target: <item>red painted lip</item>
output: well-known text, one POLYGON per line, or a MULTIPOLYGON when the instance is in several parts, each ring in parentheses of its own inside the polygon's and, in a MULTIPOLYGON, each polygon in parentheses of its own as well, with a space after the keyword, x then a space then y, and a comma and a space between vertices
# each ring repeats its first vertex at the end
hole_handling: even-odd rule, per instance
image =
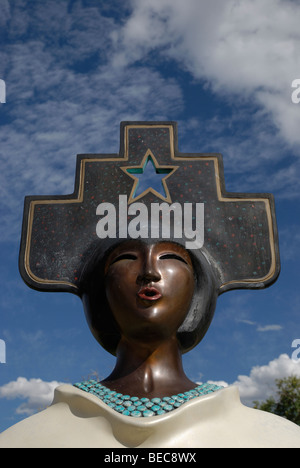
POLYGON ((162 295, 156 288, 152 287, 144 287, 140 289, 137 295, 140 298, 143 300, 151 301, 155 301, 161 298, 162 296, 162 295))

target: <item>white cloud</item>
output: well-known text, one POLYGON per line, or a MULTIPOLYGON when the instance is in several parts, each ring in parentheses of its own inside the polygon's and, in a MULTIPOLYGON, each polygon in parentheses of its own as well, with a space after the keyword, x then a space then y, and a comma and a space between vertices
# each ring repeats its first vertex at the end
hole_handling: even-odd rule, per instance
POLYGON ((281 325, 277 325, 275 324, 273 325, 266 325, 264 326, 260 325, 257 327, 257 331, 261 332, 274 331, 278 331, 282 330, 283 327, 281 325))
POLYGON ((287 354, 283 354, 271 361, 266 365, 253 367, 249 376, 243 375, 238 376, 238 379, 232 384, 238 386, 240 392, 241 400, 245 405, 253 406, 253 401, 264 401, 271 396, 276 396, 276 379, 282 379, 294 375, 300 378, 300 362, 296 362, 290 358, 287 354))
POLYGON ((207 383, 212 384, 223 387, 228 387, 228 383, 224 381, 220 381, 208 380, 207 383))
POLYGON ((16 381, 12 381, 0 387, 0 398, 4 398, 9 400, 18 399, 26 400, 26 402, 21 404, 16 411, 17 414, 21 414, 27 416, 31 415, 38 411, 43 409, 52 403, 55 388, 62 384, 56 381, 48 382, 43 381, 40 379, 31 379, 29 380, 23 377, 18 377, 16 381))
POLYGON ((238 319, 237 321, 244 324, 254 326, 256 327, 256 331, 260 332, 279 331, 283 329, 283 326, 278 324, 272 324, 262 325, 252 321, 245 319, 238 319))
POLYGON ((202 0, 188 0, 184 2, 180 0, 132 0, 132 13, 119 35, 118 43, 119 49, 114 58, 115 64, 124 66, 144 58, 146 54, 155 50, 162 58, 172 58, 178 61, 179 65, 187 70, 197 79, 207 82, 214 91, 222 96, 227 93, 235 94, 239 99, 248 98, 254 99, 266 112, 266 118, 271 117, 283 137, 292 145, 297 145, 300 141, 299 127, 300 117, 299 109, 291 102, 291 85, 293 80, 300 77, 300 57, 298 52, 300 35, 299 28, 300 4, 287 0, 257 0, 231 1, 216 0, 209 2, 202 0))

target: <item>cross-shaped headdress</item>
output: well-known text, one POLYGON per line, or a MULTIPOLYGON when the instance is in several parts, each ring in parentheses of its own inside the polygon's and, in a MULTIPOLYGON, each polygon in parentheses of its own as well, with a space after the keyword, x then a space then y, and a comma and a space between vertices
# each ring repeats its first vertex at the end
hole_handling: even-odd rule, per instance
POLYGON ((228 193, 225 189, 222 155, 218 154, 199 153, 187 154, 180 153, 177 148, 177 124, 173 122, 122 122, 120 154, 92 154, 78 155, 74 193, 66 196, 28 196, 25 200, 23 227, 19 263, 22 277, 29 286, 42 291, 64 291, 79 294, 82 269, 103 237, 108 236, 126 238, 133 232, 136 237, 141 228, 137 225, 143 210, 147 209, 151 225, 151 208, 158 210, 163 205, 173 207, 172 216, 180 211, 182 218, 192 220, 193 226, 181 225, 189 231, 192 248, 201 248, 219 271, 219 292, 240 288, 261 288, 269 285, 277 279, 280 268, 277 233, 273 195, 267 194, 228 193))

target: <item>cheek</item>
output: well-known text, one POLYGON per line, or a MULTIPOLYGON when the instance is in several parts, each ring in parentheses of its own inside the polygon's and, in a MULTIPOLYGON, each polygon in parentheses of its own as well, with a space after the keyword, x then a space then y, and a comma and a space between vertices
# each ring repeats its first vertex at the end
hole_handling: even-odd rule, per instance
POLYGON ((188 291, 194 288, 194 277, 192 273, 188 270, 185 269, 181 270, 176 270, 168 269, 165 273, 165 277, 166 281, 169 285, 169 290, 174 289, 172 290, 176 291, 180 290, 182 293, 184 290, 188 291))
POLYGON ((136 287, 134 278, 132 278, 132 274, 127 270, 122 269, 118 268, 119 269, 114 269, 106 276, 105 281, 105 285, 106 295, 109 305, 113 308, 120 305, 124 304, 128 302, 128 298, 133 295, 133 291, 136 287))
POLYGON ((186 278, 182 283, 182 287, 179 287, 179 296, 178 301, 181 303, 186 305, 188 309, 193 297, 194 293, 195 286, 194 283, 194 279, 193 277, 191 278, 186 278))
POLYGON ((175 272, 171 270, 166 272, 166 286, 167 284, 166 292, 167 296, 172 300, 172 302, 178 305, 179 308, 186 305, 188 309, 188 307, 192 299, 194 293, 195 283, 194 277, 192 273, 188 271, 184 270, 179 272, 175 272))

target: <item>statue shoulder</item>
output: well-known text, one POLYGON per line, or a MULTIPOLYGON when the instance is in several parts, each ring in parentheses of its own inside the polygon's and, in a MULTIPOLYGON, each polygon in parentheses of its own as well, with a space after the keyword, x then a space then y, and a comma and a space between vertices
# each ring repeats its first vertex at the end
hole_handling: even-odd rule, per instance
MULTIPOLYGON (((63 385, 56 388, 53 403, 47 409, 31 416, 16 424, 0 434, 0 448, 59 448, 61 447, 76 448, 82 445, 89 447, 97 447, 99 444, 98 430, 96 436, 90 416, 100 414, 95 409, 95 404, 92 410, 89 400, 85 398, 84 393, 75 388, 71 385, 63 385)), ((104 433, 106 428, 103 420, 103 427, 102 429, 101 418, 98 423, 98 429, 104 433)))
POLYGON ((82 448, 109 447, 113 448, 136 447, 150 448, 161 447, 166 448, 173 447, 182 448, 186 447, 205 448, 300 448, 300 427, 283 418, 245 406, 241 403, 238 388, 233 386, 190 400, 179 408, 164 415, 147 418, 135 418, 118 413, 95 396, 70 385, 62 385, 56 389, 52 405, 45 410, 24 420, 0 434, 0 448, 82 448))

